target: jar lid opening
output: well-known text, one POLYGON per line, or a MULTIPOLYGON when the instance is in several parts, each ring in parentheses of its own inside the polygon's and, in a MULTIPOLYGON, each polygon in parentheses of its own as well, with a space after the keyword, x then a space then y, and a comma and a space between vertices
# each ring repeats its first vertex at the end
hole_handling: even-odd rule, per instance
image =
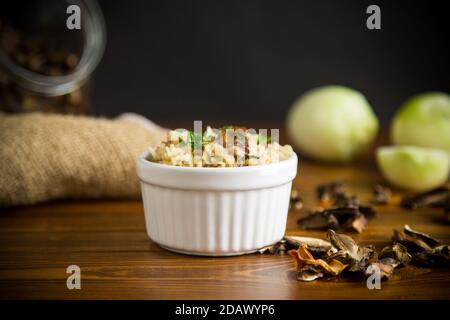
POLYGON ((106 29, 104 19, 101 11, 98 5, 95 1, 83 0, 70 2, 80 7, 82 25, 80 30, 74 30, 73 32, 82 31, 84 39, 82 44, 81 55, 79 61, 71 72, 63 75, 47 75, 30 70, 14 61, 5 51, 0 50, 0 63, 5 72, 20 86, 35 93, 47 96, 56 96, 68 94, 83 85, 97 66, 103 55, 106 43, 106 29))

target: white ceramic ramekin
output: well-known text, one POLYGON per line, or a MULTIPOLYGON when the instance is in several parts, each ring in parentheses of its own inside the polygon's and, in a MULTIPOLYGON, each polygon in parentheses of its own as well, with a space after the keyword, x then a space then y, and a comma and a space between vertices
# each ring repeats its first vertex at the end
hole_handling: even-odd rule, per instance
POLYGON ((287 160, 267 165, 232 168, 207 168, 179 167, 155 163, 145 160, 148 154, 144 153, 137 161, 137 173, 141 181, 142 196, 144 205, 147 233, 152 240, 161 246, 172 251, 189 254, 217 256, 236 255, 253 252, 258 249, 281 240, 285 232, 292 181, 297 174, 297 157, 295 153, 287 160))

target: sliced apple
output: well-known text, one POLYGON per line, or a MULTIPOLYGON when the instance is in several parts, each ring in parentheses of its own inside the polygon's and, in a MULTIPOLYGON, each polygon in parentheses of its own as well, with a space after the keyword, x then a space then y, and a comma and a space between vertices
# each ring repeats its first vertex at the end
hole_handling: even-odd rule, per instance
POLYGON ((391 146, 389 147, 382 147, 378 148, 376 156, 378 165, 383 175, 387 181, 394 185, 402 188, 420 191, 428 190, 444 184, 448 179, 450 171, 450 159, 448 153, 439 149, 435 149, 411 146, 391 146))

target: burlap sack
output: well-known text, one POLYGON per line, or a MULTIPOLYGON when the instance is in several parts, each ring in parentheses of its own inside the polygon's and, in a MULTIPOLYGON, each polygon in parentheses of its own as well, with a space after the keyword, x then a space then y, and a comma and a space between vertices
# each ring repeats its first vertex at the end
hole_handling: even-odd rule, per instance
POLYGON ((0 113, 0 206, 32 204, 54 199, 70 198, 74 199, 87 198, 134 198, 139 196, 140 191, 135 169, 136 157, 150 145, 158 143, 165 137, 166 130, 136 116, 130 116, 113 120, 63 115, 51 115, 36 113, 17 115, 5 115, 0 113))

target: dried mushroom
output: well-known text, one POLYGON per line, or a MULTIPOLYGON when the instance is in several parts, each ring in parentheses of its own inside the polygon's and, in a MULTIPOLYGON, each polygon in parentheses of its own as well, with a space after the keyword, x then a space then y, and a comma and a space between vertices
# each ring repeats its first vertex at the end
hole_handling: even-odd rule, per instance
POLYGON ((284 255, 289 249, 286 248, 286 242, 283 238, 282 240, 272 245, 266 246, 258 250, 259 253, 261 254, 268 253, 273 254, 277 254, 284 255))
POLYGON ((420 266, 432 267, 435 266, 450 266, 450 245, 441 245, 438 240, 424 233, 414 230, 406 224, 403 231, 394 230, 394 235, 393 240, 402 243, 408 249, 408 253, 412 255, 411 263, 420 266))
POLYGON ((327 233, 327 237, 330 241, 333 246, 337 249, 337 252, 332 255, 328 258, 337 259, 344 263, 349 265, 348 270, 354 272, 360 272, 365 270, 367 264, 373 256, 374 252, 373 248, 370 246, 361 247, 349 236, 344 234, 340 234, 330 229, 327 233))
POLYGON ((335 207, 353 207, 357 208, 359 207, 359 203, 358 199, 356 195, 350 196, 344 193, 343 193, 336 195, 333 205, 335 207))
POLYGON ((412 210, 420 208, 432 207, 435 208, 444 208, 449 205, 450 197, 450 189, 446 187, 439 187, 435 189, 427 192, 419 193, 415 195, 406 197, 401 201, 401 207, 412 210))
POLYGON ((319 201, 323 202, 327 202, 335 200, 339 195, 344 193, 344 183, 341 181, 336 181, 325 184, 320 184, 316 189, 316 193, 319 200, 319 201))
POLYGON ((419 232, 414 230, 407 225, 405 225, 403 231, 394 230, 393 241, 399 243, 403 244, 407 249, 409 253, 414 254, 419 253, 425 251, 429 251, 438 245, 439 241, 424 233, 419 232))
POLYGON ((285 239, 288 248, 293 249, 298 249, 301 244, 306 244, 309 252, 316 258, 318 258, 327 254, 330 252, 333 252, 334 249, 330 242, 321 239, 308 237, 287 236, 283 239, 285 239))
POLYGON ((431 250, 431 247, 425 242, 421 239, 417 237, 412 234, 409 234, 403 231, 395 230, 394 229, 394 234, 392 240, 397 243, 400 243, 405 246, 410 253, 416 253, 424 251, 431 250))
POLYGON ((301 228, 306 229, 320 230, 333 229, 333 230, 342 229, 360 233, 367 229, 368 225, 367 218, 375 215, 373 208, 367 205, 361 205, 356 195, 349 196, 344 190, 344 185, 342 181, 337 181, 326 184, 320 185, 316 188, 317 196, 321 202, 331 204, 331 207, 326 209, 313 211, 308 215, 299 219, 298 222, 301 228))
POLYGON ((307 216, 299 219, 298 223, 303 229, 310 230, 319 230, 336 229, 339 227, 339 223, 336 217, 328 212, 324 211, 316 211, 311 213, 307 216))
POLYGON ((327 276, 348 275, 362 275, 369 276, 378 271, 381 279, 387 280, 392 276, 396 268, 410 264, 428 267, 439 266, 446 267, 450 266, 450 245, 439 245, 439 241, 424 233, 416 231, 406 225, 402 231, 394 230, 393 244, 385 247, 378 253, 373 246, 360 246, 348 235, 337 233, 333 230, 328 230, 327 235, 329 242, 314 238, 300 237, 285 237, 284 242, 286 247, 296 248, 287 252, 294 258, 298 280, 305 281, 310 281, 327 276))
POLYGON ((295 250, 299 248, 301 244, 305 244, 309 252, 316 258, 320 257, 325 255, 334 249, 330 242, 321 239, 308 237, 289 236, 285 236, 282 240, 275 244, 261 248, 259 251, 262 254, 266 253, 283 255, 290 250, 295 250))
POLYGON ((373 193, 374 197, 373 202, 377 204, 387 204, 391 201, 392 193, 390 189, 386 187, 379 184, 376 184, 373 189, 373 193))
POLYGON ((390 278, 393 274, 394 270, 399 264, 395 259, 389 258, 386 258, 379 260, 376 262, 370 263, 365 272, 365 275, 368 276, 372 275, 375 271, 376 269, 374 268, 378 268, 382 280, 386 280, 390 278))
POLYGON ((438 266, 450 266, 450 245, 440 245, 430 250, 419 253, 414 256, 414 263, 417 265, 429 267, 438 266))
POLYGON ((298 279, 304 281, 312 281, 316 279, 324 276, 325 274, 333 276, 336 276, 342 273, 342 271, 348 266, 335 259, 334 259, 328 263, 321 259, 315 259, 312 254, 308 250, 306 244, 301 244, 297 250, 292 250, 288 253, 293 257, 296 264, 296 269, 298 273, 298 279))
POLYGON ((349 207, 337 207, 320 211, 313 212, 306 216, 298 220, 298 224, 304 229, 322 230, 331 229, 335 230, 341 228, 348 230, 355 231, 359 233, 367 229, 368 223, 365 215, 361 213, 358 207, 347 206, 349 207))
POLYGON ((396 244, 389 246, 384 247, 377 257, 380 259, 391 258, 399 262, 399 264, 403 266, 407 266, 411 261, 412 257, 408 252, 406 247, 399 243, 396 243, 396 244))
POLYGON ((419 238, 426 243, 431 247, 433 247, 439 244, 440 243, 439 240, 435 239, 430 236, 426 234, 412 229, 409 225, 405 225, 404 228, 404 232, 410 235, 412 235, 418 238, 419 238))
POLYGON ((350 228, 360 233, 367 229, 368 225, 368 221, 367 220, 363 214, 361 214, 348 224, 348 228, 350 228))
POLYGON ((371 206, 367 205, 361 205, 361 203, 358 207, 359 211, 363 214, 364 214, 365 217, 369 218, 373 218, 376 214, 376 212, 371 206))

